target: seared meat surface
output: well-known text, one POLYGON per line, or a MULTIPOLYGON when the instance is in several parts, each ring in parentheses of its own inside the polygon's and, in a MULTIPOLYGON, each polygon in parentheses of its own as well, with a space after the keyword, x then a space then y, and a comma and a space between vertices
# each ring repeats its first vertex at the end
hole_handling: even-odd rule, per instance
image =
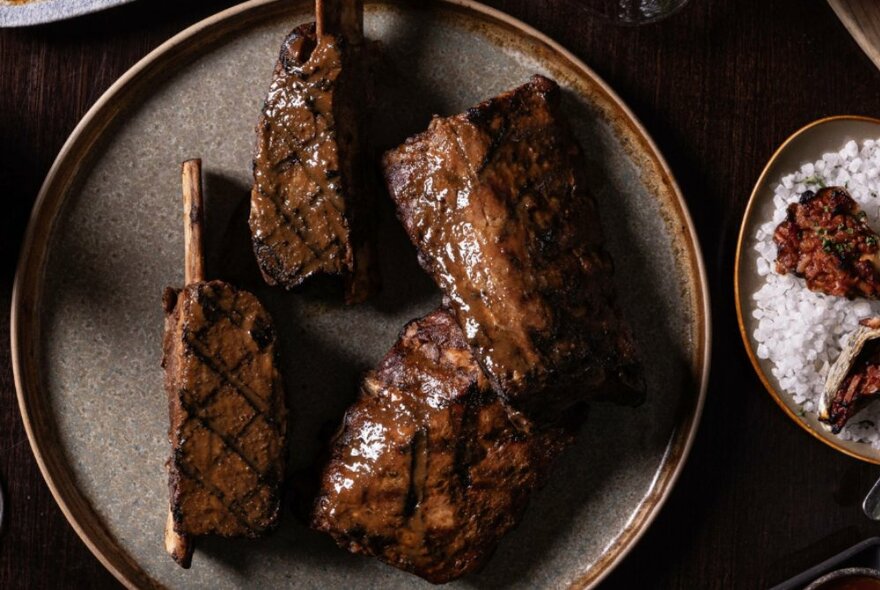
POLYGON ((314 23, 297 28, 285 39, 257 128, 257 142, 253 166, 254 178, 251 201, 250 225, 256 258, 267 283, 293 288, 314 274, 343 275, 347 280, 347 299, 352 302, 365 299, 370 287, 369 261, 372 255, 368 238, 369 214, 359 139, 360 125, 355 102, 363 100, 359 52, 352 51, 341 36, 316 35, 314 23))
POLYGON ((275 362, 275 333, 269 316, 254 296, 220 281, 195 282, 181 290, 167 289, 164 298, 166 315, 162 362, 166 372, 165 385, 169 400, 171 456, 168 462, 170 497, 174 531, 181 535, 258 536, 277 523, 279 512, 279 488, 285 464, 286 410, 282 384, 275 362))
MULTIPOLYGON (((872 339, 866 343, 855 359, 845 377, 827 406, 827 413, 820 413, 820 420, 829 424, 833 433, 838 434, 849 420, 869 403, 875 400, 880 392, 880 340, 872 339)), ((860 323, 875 330, 880 328, 880 318, 870 318, 860 323)))
POLYGON ((776 270, 781 274, 793 273, 797 276, 805 279, 808 289, 828 295, 851 298, 858 297, 877 298, 880 294, 880 274, 878 270, 878 235, 867 224, 865 214, 843 187, 826 187, 817 192, 809 191, 802 194, 798 202, 788 206, 787 217, 775 230, 774 239, 777 246, 776 270))
POLYGON ((494 393, 472 355, 463 334, 450 312, 440 309, 406 326, 399 340, 374 372, 366 376, 359 399, 347 412, 342 430, 334 442, 331 459, 324 472, 314 514, 313 527, 331 534, 340 546, 352 552, 368 554, 438 584, 476 570, 490 557, 502 537, 518 523, 533 490, 542 483, 551 461, 571 442, 571 435, 561 428, 543 429, 509 408, 494 393))
POLYGON ((519 407, 545 409, 551 405, 570 405, 604 388, 619 399, 640 399, 641 381, 630 334, 615 305, 612 262, 603 245, 603 235, 595 203, 586 189, 583 157, 559 110, 560 90, 554 81, 536 75, 530 82, 450 118, 435 118, 426 131, 384 155, 384 174, 400 218, 419 253, 419 260, 443 291, 477 359, 497 391, 519 407))

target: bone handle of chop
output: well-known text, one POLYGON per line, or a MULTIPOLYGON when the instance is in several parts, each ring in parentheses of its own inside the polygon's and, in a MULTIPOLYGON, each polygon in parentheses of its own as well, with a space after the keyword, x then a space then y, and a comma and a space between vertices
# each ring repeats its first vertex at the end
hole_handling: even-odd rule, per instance
POLYGON ((194 548, 194 544, 192 539, 186 535, 181 535, 174 530, 173 516, 169 508, 166 522, 165 531, 165 545, 166 551, 183 569, 189 569, 191 562, 194 548))
POLYGON ((185 284, 188 285, 205 280, 203 239, 203 209, 201 159, 193 159, 185 161, 182 165, 182 179, 184 214, 185 277, 185 284))
POLYGON ((329 35, 340 35, 345 38, 347 42, 353 45, 360 45, 363 41, 363 0, 316 0, 316 27, 318 36, 329 35))
MULTIPOLYGON (((201 159, 186 160, 182 165, 182 184, 184 221, 185 269, 185 285, 205 281, 203 238, 203 209, 201 159)), ((190 536, 178 533, 174 528, 173 516, 169 507, 165 530, 165 547, 168 554, 182 567, 186 569, 190 568, 194 547, 194 540, 190 536)))

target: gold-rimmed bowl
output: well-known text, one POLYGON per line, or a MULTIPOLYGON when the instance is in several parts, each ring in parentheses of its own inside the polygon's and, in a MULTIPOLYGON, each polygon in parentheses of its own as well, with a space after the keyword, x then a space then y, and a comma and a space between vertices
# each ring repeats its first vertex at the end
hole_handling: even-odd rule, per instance
POLYGON ((824 153, 839 151, 845 143, 851 140, 861 143, 865 140, 880 138, 880 119, 864 116, 846 115, 825 118, 813 122, 798 130, 782 143, 765 166, 752 192, 744 214, 737 244, 735 270, 735 300, 739 327, 746 351, 758 376, 769 393, 782 410, 808 433, 842 453, 875 464, 880 464, 880 451, 865 443, 843 440, 824 428, 818 421, 815 413, 803 413, 788 392, 783 389, 772 373, 772 362, 756 356, 757 343, 753 336, 758 321, 752 316, 755 306, 752 296, 765 281, 756 271, 755 235, 759 226, 772 218, 774 209, 773 200, 773 189, 783 176, 798 170, 804 164, 821 158, 824 153))

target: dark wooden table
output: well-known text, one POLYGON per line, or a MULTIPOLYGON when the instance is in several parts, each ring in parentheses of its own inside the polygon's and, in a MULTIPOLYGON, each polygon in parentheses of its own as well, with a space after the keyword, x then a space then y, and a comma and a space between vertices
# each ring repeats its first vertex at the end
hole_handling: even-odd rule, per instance
MULTIPOLYGON (((841 114, 880 115, 880 74, 861 52, 823 0, 693 0, 684 11, 664 23, 637 29, 615 28, 577 11, 578 0, 498 0, 489 3, 543 30, 590 64, 629 104, 659 144, 683 188, 702 241, 712 289, 714 321, 714 364, 704 419, 690 459, 667 505, 639 544, 608 579, 603 588, 757 588, 780 582, 810 565, 880 531, 861 514, 860 501, 880 470, 846 457, 813 440, 785 417, 763 390, 744 353, 736 326, 732 289, 733 252, 740 219, 754 181, 777 145, 800 126, 822 116, 841 114)), ((63 142, 83 114, 119 75, 167 37, 235 1, 141 0, 128 6, 61 24, 0 32, 0 235, 0 310, 8 309, 19 242, 40 184, 63 142)), ((7 521, 0 536, 0 588, 98 588, 118 586, 77 537, 54 502, 35 464, 19 417, 9 358, 8 314, 0 314, 0 473, 7 497, 7 521)))

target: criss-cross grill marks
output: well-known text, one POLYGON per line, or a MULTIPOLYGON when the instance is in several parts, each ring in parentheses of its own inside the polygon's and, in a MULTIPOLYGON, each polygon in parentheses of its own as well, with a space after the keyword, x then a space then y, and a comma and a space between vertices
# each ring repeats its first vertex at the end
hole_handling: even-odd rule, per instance
MULTIPOLYGON (((363 219, 357 219, 361 201, 365 198, 358 141, 359 125, 354 103, 359 65, 343 39, 332 35, 316 36, 314 23, 296 28, 284 41, 257 129, 250 221, 254 251, 265 280, 291 289, 315 273, 350 276, 359 271, 363 233, 358 228, 363 219)), ((364 298, 365 293, 352 293, 352 299, 364 298)))
POLYGON ((165 297, 167 314, 164 359, 171 420, 170 437, 173 451, 168 465, 172 512, 176 532, 189 535, 257 536, 276 523, 279 510, 278 488, 283 474, 286 427, 286 412, 280 376, 275 365, 274 332, 270 319, 254 296, 218 281, 195 283, 180 291, 168 290, 165 297))
POLYGON ((463 334, 448 310, 439 310, 406 326, 399 340, 376 370, 366 375, 358 401, 347 412, 343 429, 333 446, 331 459, 324 472, 313 518, 313 526, 332 535, 339 545, 353 552, 373 555, 386 562, 436 583, 446 582, 478 569, 491 556, 501 538, 518 523, 534 489, 542 483, 553 459, 570 443, 571 435, 562 428, 543 429, 508 407, 491 388, 469 350, 463 334))
POLYGON ((529 83, 452 117, 434 119, 427 130, 385 154, 383 164, 385 178, 402 223, 419 253, 420 263, 442 289, 474 353, 498 393, 522 409, 546 411, 552 404, 565 408, 599 392, 613 392, 615 399, 630 402, 642 399, 643 385, 630 333, 617 308, 613 282, 613 266, 606 249, 597 209, 583 176, 584 158, 559 109, 560 91, 555 82, 537 75, 529 83))

